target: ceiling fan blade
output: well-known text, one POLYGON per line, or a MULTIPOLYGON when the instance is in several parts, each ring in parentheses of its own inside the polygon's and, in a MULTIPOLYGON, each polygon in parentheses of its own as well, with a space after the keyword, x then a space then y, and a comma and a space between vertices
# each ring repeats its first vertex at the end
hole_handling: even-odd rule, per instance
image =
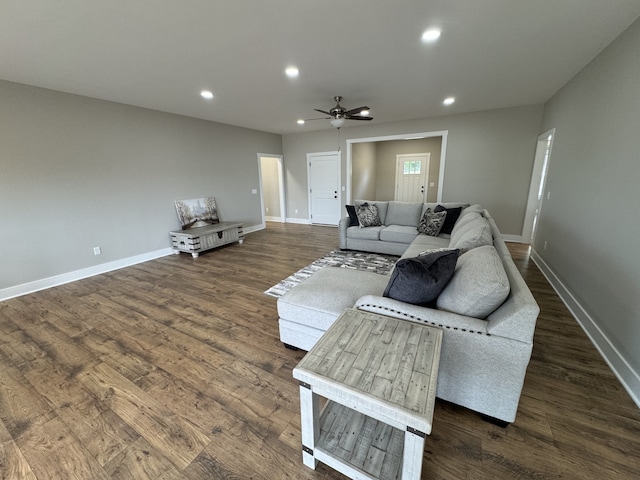
POLYGON ((349 116, 344 117, 349 120, 358 120, 369 121, 373 119, 373 117, 368 117, 357 115, 353 115, 349 116))
POLYGON ((316 117, 318 118, 314 118, 304 119, 305 123, 307 121, 321 120, 325 120, 333 118, 331 117, 316 117))
POLYGON ((314 109, 314 111, 315 111, 331 116, 331 113, 323 110, 318 109, 314 109))
POLYGON ((359 113, 364 110, 371 110, 368 108, 370 107, 364 106, 353 109, 351 109, 345 112, 345 115, 349 116, 350 115, 354 115, 359 113))

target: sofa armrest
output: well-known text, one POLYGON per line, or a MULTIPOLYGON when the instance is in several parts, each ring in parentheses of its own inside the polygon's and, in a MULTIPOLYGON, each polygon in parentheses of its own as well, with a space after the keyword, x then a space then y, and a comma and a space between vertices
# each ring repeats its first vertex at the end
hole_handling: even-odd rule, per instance
POLYGON ((532 343, 537 319, 540 309, 524 280, 520 274, 511 257, 502 257, 503 262, 510 284, 510 292, 505 302, 487 317, 489 333, 518 340, 525 343, 532 343))
POLYGON ((459 330, 477 334, 489 334, 487 329, 488 323, 484 320, 478 319, 436 309, 410 304, 386 297, 371 295, 366 295, 357 300, 355 308, 391 317, 413 321, 418 321, 442 328, 459 330))
POLYGON ((340 245, 340 249, 347 249, 347 230, 350 226, 351 220, 349 216, 340 219, 338 227, 339 227, 340 245))

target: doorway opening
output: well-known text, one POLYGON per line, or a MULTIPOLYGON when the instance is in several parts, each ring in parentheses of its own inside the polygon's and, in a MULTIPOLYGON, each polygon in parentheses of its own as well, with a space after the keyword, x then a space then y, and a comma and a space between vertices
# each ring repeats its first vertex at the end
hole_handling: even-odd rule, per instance
MULTIPOLYGON (((378 145, 378 149, 383 145, 392 144, 398 141, 409 144, 413 141, 419 141, 423 139, 438 140, 436 152, 430 156, 430 167, 429 182, 425 186, 425 192, 429 189, 430 202, 442 203, 445 171, 445 163, 448 131, 438 131, 411 133, 365 138, 347 139, 346 192, 346 203, 351 204, 356 199, 385 200, 392 200, 394 196, 395 176, 396 163, 392 161, 390 171, 378 164, 373 153, 366 155, 371 157, 370 166, 361 166, 356 170, 354 163, 354 149, 362 147, 373 150, 369 145, 378 145), (391 185, 386 187, 389 178, 391 185), (367 185, 375 184, 372 189, 367 185), (434 180, 437 176, 437 188, 434 180)), ((416 151, 428 151, 420 149, 416 151)))
POLYGON ((279 222, 285 222, 286 217, 285 206, 283 155, 265 154, 258 153, 258 158, 261 204, 262 228, 266 228, 266 221, 279 222))
POLYGON ((551 129, 538 137, 534 160, 528 199, 523 228, 522 239, 523 243, 533 244, 536 232, 544 198, 544 194, 551 152, 555 133, 555 129, 551 129))

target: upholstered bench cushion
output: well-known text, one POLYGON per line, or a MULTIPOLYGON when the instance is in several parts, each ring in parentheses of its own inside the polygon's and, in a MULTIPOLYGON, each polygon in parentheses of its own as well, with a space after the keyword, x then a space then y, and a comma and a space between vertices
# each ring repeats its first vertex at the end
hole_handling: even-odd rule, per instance
POLYGON ((327 330, 346 308, 351 308, 360 297, 367 294, 382 295, 389 280, 389 276, 370 272, 351 269, 327 266, 320 270, 279 298, 277 304, 279 318, 325 331, 327 330))

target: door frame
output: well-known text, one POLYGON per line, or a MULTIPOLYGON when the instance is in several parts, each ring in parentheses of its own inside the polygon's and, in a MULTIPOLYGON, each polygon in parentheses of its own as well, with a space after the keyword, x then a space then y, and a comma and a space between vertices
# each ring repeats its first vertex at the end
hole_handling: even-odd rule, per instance
POLYGON ((259 176, 261 219, 261 228, 266 228, 266 220, 264 200, 264 194, 262 170, 262 164, 261 160, 263 157, 274 158, 278 160, 277 165, 278 173, 280 216, 280 220, 275 220, 284 223, 286 220, 286 214, 285 209, 286 205, 285 200, 284 171, 284 158, 282 154, 277 154, 257 153, 258 170, 259 176))
POLYGON ((310 189, 311 189, 311 157, 318 156, 337 155, 337 209, 336 215, 337 213, 338 223, 341 216, 342 204, 341 181, 341 169, 342 171, 341 153, 340 149, 333 151, 306 153, 307 163, 307 186, 308 208, 308 220, 310 224, 313 224, 312 217, 312 197, 310 189))
POLYGON ((425 153, 396 154, 396 170, 395 187, 394 198, 397 202, 398 197, 399 177, 398 177, 400 170, 400 163, 403 162, 402 157, 425 157, 426 159, 423 176, 425 181, 423 194, 422 203, 426 203, 427 196, 428 192, 428 187, 430 162, 431 152, 425 153))
POLYGON ((352 145, 355 143, 378 142, 397 140, 410 140, 433 137, 441 137, 441 148, 439 173, 437 202, 442 203, 444 183, 448 130, 443 131, 438 131, 410 133, 372 137, 348 139, 346 140, 347 148, 346 186, 346 200, 347 204, 351 204, 353 200, 352 197, 352 145))
POLYGON ((546 184, 549 168, 555 135, 555 127, 538 136, 536 146, 529 190, 522 233, 522 242, 533 245, 535 234, 534 221, 539 220, 545 198, 546 184), (538 206, 538 213, 536 217, 535 211, 537 200, 537 191, 541 193, 538 206), (548 152, 548 157, 545 162, 546 145, 550 137, 550 140, 548 152))

